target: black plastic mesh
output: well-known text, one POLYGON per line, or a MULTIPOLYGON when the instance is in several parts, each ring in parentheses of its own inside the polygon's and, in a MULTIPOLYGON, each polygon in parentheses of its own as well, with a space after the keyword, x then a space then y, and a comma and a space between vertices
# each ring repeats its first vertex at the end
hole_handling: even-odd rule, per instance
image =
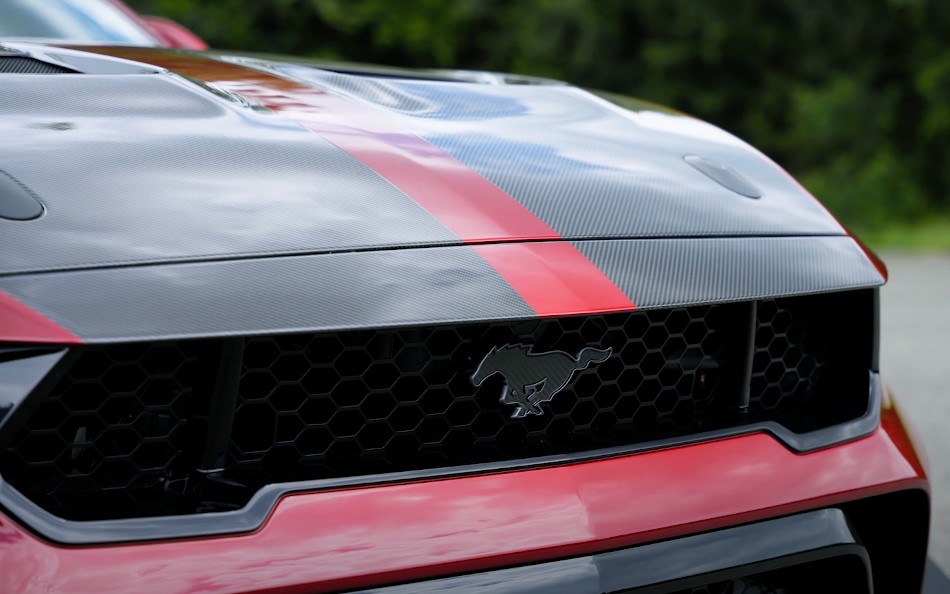
POLYGON ((20 56, 0 56, 0 74, 10 73, 11 74, 62 74, 75 73, 75 71, 28 57, 20 56))
POLYGON ((69 519, 112 518, 191 513, 241 507, 262 484, 500 462, 643 443, 769 419, 803 432, 861 416, 866 408, 873 325, 869 291, 761 302, 758 307, 750 412, 739 414, 749 322, 746 303, 544 320, 401 329, 78 347, 63 365, 63 376, 48 393, 31 400, 36 410, 2 439, 8 444, 0 453, 0 474, 19 491, 49 511, 69 519), (532 345, 533 352, 561 351, 575 357, 584 348, 612 349, 608 359, 576 372, 567 386, 542 407, 544 415, 512 418, 514 406, 500 402, 505 381, 497 374, 475 387, 470 376, 491 348, 516 343, 532 345))
POLYGON ((345 476, 505 460, 588 450, 693 433, 721 426, 717 411, 729 406, 718 402, 724 361, 730 357, 726 336, 731 311, 725 307, 701 307, 666 311, 466 326, 251 339, 246 346, 231 450, 238 474, 257 475, 263 480, 345 476), (514 407, 498 402, 504 388, 504 378, 496 374, 476 389, 470 378, 479 361, 495 346, 518 343, 537 345, 536 351, 560 350, 575 356, 584 347, 612 348, 612 355, 604 362, 575 373, 573 383, 553 397, 543 415, 511 418, 514 407))
POLYGON ((780 419, 783 425, 798 433, 823 428, 860 416, 866 411, 868 383, 868 364, 873 327, 864 314, 870 304, 833 294, 827 295, 763 301, 758 306, 751 387, 750 418, 755 420, 780 419))
POLYGON ((186 431, 194 413, 197 343, 182 342, 173 344, 150 345, 138 344, 87 348, 77 358, 64 377, 40 404, 25 427, 0 457, 0 466, 4 478, 46 509, 55 510, 58 515, 73 519, 167 514, 173 511, 163 493, 166 482, 188 442, 186 431))

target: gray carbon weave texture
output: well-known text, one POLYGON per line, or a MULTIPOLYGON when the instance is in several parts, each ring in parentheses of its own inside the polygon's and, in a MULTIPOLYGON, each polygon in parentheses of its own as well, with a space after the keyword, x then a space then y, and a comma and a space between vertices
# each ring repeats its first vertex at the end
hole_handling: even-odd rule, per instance
POLYGON ((575 246, 607 275, 640 308, 661 308, 692 304, 748 300, 826 292, 883 285, 884 280, 853 240, 847 237, 800 237, 796 238, 747 238, 596 241, 575 242, 575 246))
POLYGON ((0 221, 0 274, 124 263, 435 244, 458 243, 458 238, 416 203, 358 160, 286 118, 225 100, 173 75, 6 76, 0 85, 0 167, 32 190, 45 203, 47 214, 31 222, 0 221))
MULTIPOLYGON (((137 267, 0 277, 0 289, 91 342, 371 328, 535 317, 535 312, 472 248, 460 246, 137 267)), ((882 280, 851 238, 821 238, 675 239, 592 241, 575 242, 576 246, 640 307, 655 308, 815 293, 880 285, 882 280)))
POLYGON ((548 85, 484 85, 450 82, 374 79, 297 66, 252 62, 248 63, 339 94, 392 114, 397 122, 493 182, 565 238, 765 235, 844 234, 841 228, 812 197, 765 157, 728 133, 693 118, 654 110, 630 111, 573 87, 548 85), (682 160, 685 155, 697 155, 729 166, 750 181, 763 195, 762 200, 751 200, 721 186, 682 160))
POLYGON ((531 317, 535 312, 472 248, 452 247, 254 259, 237 261, 163 265, 27 275, 0 278, 0 288, 90 342, 98 342, 328 330, 531 317))

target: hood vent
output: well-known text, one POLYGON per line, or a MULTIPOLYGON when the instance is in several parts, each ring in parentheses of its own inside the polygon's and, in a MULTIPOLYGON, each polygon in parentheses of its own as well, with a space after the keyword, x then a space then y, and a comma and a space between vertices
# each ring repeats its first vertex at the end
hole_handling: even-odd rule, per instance
POLYGON ((0 75, 7 73, 30 74, 78 74, 117 75, 154 74, 165 72, 162 68, 125 59, 82 51, 23 43, 8 43, 0 46, 0 75))
POLYGON ((0 52, 0 74, 67 74, 76 73, 76 71, 29 57, 20 55, 5 55, 0 52))
POLYGON ((11 220, 29 220, 37 218, 43 214, 44 207, 28 188, 5 172, 0 171, 0 220, 6 219, 11 220))

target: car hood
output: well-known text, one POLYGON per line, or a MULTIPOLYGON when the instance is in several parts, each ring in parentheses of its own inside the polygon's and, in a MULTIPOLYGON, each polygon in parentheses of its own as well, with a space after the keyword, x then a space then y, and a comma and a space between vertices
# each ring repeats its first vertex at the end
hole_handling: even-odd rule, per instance
MULTIPOLYGON (((42 202, 45 214, 29 222, 0 219, 0 274, 155 263, 528 240, 629 238, 841 235, 846 234, 824 208, 769 159, 735 137, 701 121, 631 100, 624 107, 578 88, 555 83, 506 84, 503 77, 480 77, 491 84, 460 81, 467 77, 364 70, 334 71, 305 64, 214 54, 186 54, 167 50, 121 47, 84 47, 58 51, 124 65, 124 58, 150 67, 99 70, 78 59, 80 73, 66 75, 0 74, 0 170, 42 202), (685 157, 712 164, 713 171, 691 164, 685 157), (717 169, 732 177, 717 182, 717 169)), ((50 47, 13 44, 13 49, 42 58, 50 47)))

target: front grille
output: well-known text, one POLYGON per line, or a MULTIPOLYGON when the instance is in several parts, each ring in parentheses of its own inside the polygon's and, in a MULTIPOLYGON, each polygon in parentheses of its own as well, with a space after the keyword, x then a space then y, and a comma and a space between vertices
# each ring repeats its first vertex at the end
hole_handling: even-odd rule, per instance
POLYGON ((302 335, 251 339, 246 346, 230 456, 238 473, 261 482, 413 470, 575 452, 693 433, 719 426, 729 403, 719 402, 721 369, 730 355, 726 337, 730 316, 729 308, 705 307, 674 310, 525 322, 322 335, 302 335), (613 355, 605 362, 578 372, 571 385, 551 400, 545 415, 511 418, 512 406, 499 403, 505 382, 498 374, 476 389, 469 376, 491 347, 516 343, 532 344, 575 354, 587 345, 613 349, 613 355))
POLYGON ((82 347, 74 351, 61 380, 40 401, 0 455, 0 473, 16 489, 47 510, 67 519, 103 519, 217 511, 242 507, 258 488, 270 483, 434 469, 583 452, 655 442, 765 420, 776 421, 799 433, 822 428, 859 416, 866 410, 872 337, 872 294, 866 291, 758 302, 754 309, 745 303, 517 322, 82 347), (491 376, 476 388, 470 377, 490 349, 508 344, 534 345, 534 352, 562 351, 573 356, 586 347, 612 350, 608 359, 577 372, 567 386, 542 407, 544 414, 512 418, 514 406, 500 402, 505 382, 501 375, 491 376), (750 344, 750 312, 755 311, 754 344, 750 344))
POLYGON ((84 350, 53 391, 42 401, 12 445, 0 457, 3 477, 44 508, 70 519, 164 515, 176 512, 174 503, 164 496, 166 482, 186 461, 191 445, 187 433, 201 404, 195 405, 199 343, 183 342, 175 344, 146 345, 142 344, 97 347, 84 350))
POLYGON ((798 433, 825 427, 858 417, 866 411, 866 398, 828 398, 829 394, 851 392, 867 384, 868 361, 873 323, 864 319, 866 305, 849 299, 847 294, 833 294, 819 298, 793 299, 764 301, 758 305, 751 385, 750 418, 760 420, 779 418, 783 425, 798 433), (847 312, 848 307, 857 307, 859 312, 847 312), (842 354, 835 349, 847 349, 842 354))

